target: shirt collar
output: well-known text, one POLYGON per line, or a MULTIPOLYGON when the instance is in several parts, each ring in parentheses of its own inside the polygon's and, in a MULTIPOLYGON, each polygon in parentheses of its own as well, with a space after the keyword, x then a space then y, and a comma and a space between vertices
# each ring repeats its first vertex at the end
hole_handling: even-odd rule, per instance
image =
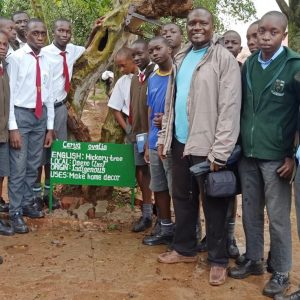
MULTIPOLYGON (((33 51, 30 46, 26 43, 24 46, 23 48, 22 46, 23 51, 27 54, 30 54, 32 51, 33 53, 33 51)), ((40 53, 36 56, 40 57, 43 56, 42 51, 40 51, 40 53)))
POLYGON ((262 53, 260 50, 258 57, 258 62, 262 64, 269 64, 279 56, 284 49, 283 45, 282 47, 281 45, 280 48, 275 52, 271 58, 267 61, 262 60, 262 53))
POLYGON ((53 49, 51 49, 54 54, 61 54, 59 53, 64 52, 68 53, 69 52, 68 49, 68 45, 70 44, 67 44, 65 51, 60 50, 57 46, 56 47, 52 41, 51 47, 52 46, 53 49))

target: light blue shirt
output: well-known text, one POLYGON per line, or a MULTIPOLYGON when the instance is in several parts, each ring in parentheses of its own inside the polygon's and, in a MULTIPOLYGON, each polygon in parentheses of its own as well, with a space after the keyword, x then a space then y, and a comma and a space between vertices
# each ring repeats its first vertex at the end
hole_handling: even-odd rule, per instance
POLYGON ((259 53, 258 58, 258 62, 260 63, 262 68, 265 69, 270 65, 272 61, 276 59, 282 52, 285 49, 283 48, 285 47, 281 46, 280 47, 273 55, 268 61, 263 61, 261 55, 261 50, 259 53))
POLYGON ((191 82, 194 71, 196 67, 203 58, 208 48, 208 47, 202 49, 196 50, 191 50, 184 59, 181 65, 176 78, 176 84, 177 88, 175 104, 175 136, 177 140, 181 143, 185 144, 187 140, 188 136, 188 131, 189 123, 188 125, 187 104, 187 100, 190 89, 191 82))

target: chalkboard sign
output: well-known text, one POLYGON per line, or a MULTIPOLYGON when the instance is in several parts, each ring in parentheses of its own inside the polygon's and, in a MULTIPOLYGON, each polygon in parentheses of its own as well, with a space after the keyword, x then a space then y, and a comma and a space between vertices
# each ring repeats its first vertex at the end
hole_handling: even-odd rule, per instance
MULTIPOLYGON (((54 141, 52 145, 51 158, 51 170, 50 177, 51 191, 54 184, 86 185, 103 186, 135 187, 135 169, 133 149, 133 145, 102 143, 91 143, 67 141, 54 141)), ((52 199, 50 199, 50 208, 52 208, 52 199)))

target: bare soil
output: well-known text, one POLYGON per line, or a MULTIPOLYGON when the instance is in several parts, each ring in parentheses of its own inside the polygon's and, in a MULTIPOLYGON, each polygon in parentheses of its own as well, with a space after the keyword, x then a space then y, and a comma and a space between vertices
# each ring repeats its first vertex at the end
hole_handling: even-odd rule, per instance
MULTIPOLYGON (((117 299, 153 299, 172 300, 209 299, 213 300, 224 299, 233 300, 268 299, 261 295, 264 284, 271 276, 267 273, 262 276, 253 276, 243 280, 236 280, 228 278, 226 284, 220 287, 211 287, 208 283, 209 268, 206 261, 207 253, 199 254, 198 263, 168 265, 164 265, 157 262, 157 255, 166 250, 166 246, 149 247, 142 244, 142 239, 146 233, 134 233, 130 231, 132 221, 138 217, 140 213, 138 209, 131 211, 129 205, 114 205, 113 210, 102 219, 96 219, 84 222, 77 220, 61 209, 41 220, 27 220, 31 230, 30 234, 21 235, 17 234, 11 237, 0 236, 0 254, 4 259, 4 263, 0 267, 1 281, 0 300, 34 300, 39 299, 59 300, 66 299, 70 300, 117 299)), ((297 236, 295 214, 293 209, 292 217, 293 229, 293 268, 291 274, 291 286, 290 291, 294 291, 300 282, 300 244, 297 236)), ((98 110, 105 110, 105 106, 95 103, 93 112, 82 116, 91 124, 96 124, 93 129, 96 141, 103 121, 103 115, 99 117, 98 110)), ((242 254, 245 244, 239 207, 237 219, 236 234, 237 242, 242 254)), ((269 243, 266 219, 266 240, 265 251, 269 250, 269 243)))

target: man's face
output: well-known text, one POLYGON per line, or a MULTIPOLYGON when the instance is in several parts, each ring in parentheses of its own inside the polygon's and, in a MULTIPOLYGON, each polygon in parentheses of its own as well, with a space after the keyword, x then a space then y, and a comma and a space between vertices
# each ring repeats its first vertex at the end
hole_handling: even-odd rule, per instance
POLYGON ((6 34, 2 33, 0 33, 0 60, 4 60, 7 54, 9 44, 8 43, 8 38, 6 34))
POLYGON ((265 16, 267 17, 263 17, 259 23, 258 27, 258 31, 257 35, 258 39, 258 46, 264 54, 268 55, 272 55, 273 54, 278 50, 286 36, 283 26, 280 19, 274 16, 265 16))
POLYGON ((148 64, 149 64, 150 60, 148 52, 148 49, 146 45, 142 43, 135 43, 137 44, 133 44, 131 48, 133 51, 133 59, 134 63, 138 66, 140 70, 144 70, 148 64))
POLYGON ((182 37, 179 27, 174 24, 167 24, 162 27, 161 35, 169 42, 170 47, 174 49, 175 48, 180 47, 182 42, 182 37))
POLYGON ((15 25, 13 21, 9 20, 7 20, 3 26, 2 29, 8 36, 9 40, 9 42, 14 42, 16 39, 16 34, 17 34, 15 29, 15 25))
POLYGON ((33 49, 31 50, 38 50, 38 51, 43 47, 44 47, 47 36, 47 33, 46 28, 44 24, 40 22, 35 22, 29 24, 26 35, 28 45, 33 49))
POLYGON ((234 56, 235 57, 237 57, 239 53, 240 53, 242 49, 241 45, 241 41, 240 37, 236 34, 232 32, 231 32, 224 34, 224 47, 230 51, 234 56))
POLYGON ((258 24, 253 24, 248 28, 246 37, 247 39, 247 45, 249 49, 250 52, 252 53, 258 50, 259 49, 258 47, 257 34, 258 28, 258 24))
POLYGON ((213 24, 211 15, 205 10, 200 9, 196 9, 190 13, 187 19, 187 31, 188 37, 191 42, 192 43, 195 50, 200 49, 206 45, 211 39, 213 35, 213 24))
POLYGON ((148 46, 148 50, 151 60, 159 66, 164 63, 168 60, 170 59, 172 50, 170 50, 172 49, 160 40, 152 40, 154 41, 150 41, 148 46))
POLYGON ((28 15, 24 13, 22 13, 15 15, 13 18, 14 24, 15 22, 16 29, 18 36, 25 37, 26 29, 29 19, 28 15))
POLYGON ((134 74, 136 70, 136 66, 132 59, 124 56, 122 55, 118 55, 115 59, 115 63, 117 67, 123 75, 134 74))
POLYGON ((69 22, 63 21, 57 21, 55 26, 54 33, 53 32, 55 44, 61 47, 65 47, 70 41, 71 37, 71 25, 69 22))

